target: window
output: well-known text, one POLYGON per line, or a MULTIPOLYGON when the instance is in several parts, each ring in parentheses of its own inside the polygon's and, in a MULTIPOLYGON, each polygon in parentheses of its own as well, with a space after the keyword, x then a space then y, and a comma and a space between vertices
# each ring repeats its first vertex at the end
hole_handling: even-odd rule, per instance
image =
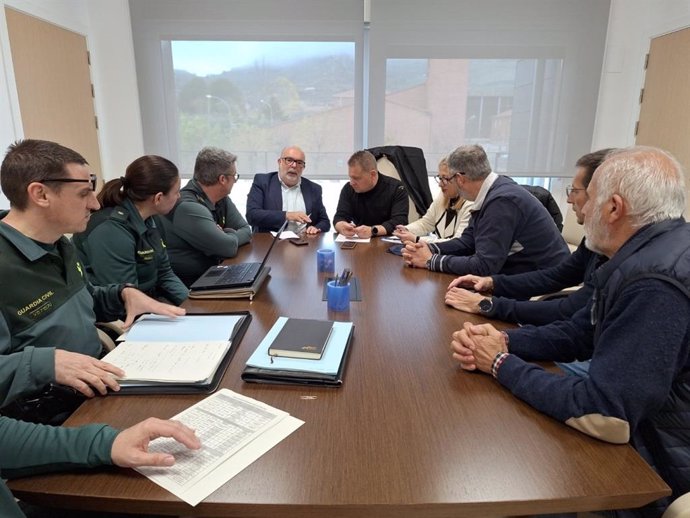
POLYGON ((177 134, 180 170, 192 172, 196 153, 205 145, 225 148, 238 155, 239 169, 255 172, 275 170, 279 151, 285 145, 298 145, 305 151, 309 176, 316 177, 346 171, 345 163, 354 146, 354 42, 192 41, 171 41, 177 114, 177 134))
POLYGON ((603 60, 610 2, 606 0, 534 0, 530 2, 451 0, 296 0, 288 6, 280 0, 129 0, 146 152, 161 154, 179 163, 182 174, 190 175, 192 157, 202 145, 218 145, 240 155, 240 169, 247 174, 275 170, 275 157, 282 147, 292 143, 303 146, 307 155, 307 176, 318 178, 346 178, 346 160, 354 150, 393 143, 423 148, 429 172, 435 171, 438 159, 458 145, 475 141, 487 147, 495 170, 516 177, 550 177, 571 176, 577 158, 590 150, 603 60), (224 67, 196 70, 191 65, 204 65, 221 55, 224 67), (183 48, 198 48, 184 64, 183 48))

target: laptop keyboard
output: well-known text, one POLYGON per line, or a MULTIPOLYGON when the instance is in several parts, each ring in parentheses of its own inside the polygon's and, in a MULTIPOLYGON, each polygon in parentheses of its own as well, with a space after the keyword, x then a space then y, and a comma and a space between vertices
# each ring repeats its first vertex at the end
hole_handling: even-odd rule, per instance
POLYGON ((231 284, 236 282, 240 282, 246 279, 254 276, 260 265, 260 263, 247 263, 235 265, 223 272, 216 282, 216 284, 231 284))

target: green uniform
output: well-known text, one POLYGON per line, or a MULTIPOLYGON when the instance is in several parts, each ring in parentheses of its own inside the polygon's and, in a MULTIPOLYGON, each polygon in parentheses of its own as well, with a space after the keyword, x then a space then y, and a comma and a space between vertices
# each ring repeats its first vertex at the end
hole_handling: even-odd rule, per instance
POLYGON ((176 305, 181 304, 188 296, 188 290, 171 268, 165 245, 156 225, 156 218, 152 217, 143 220, 139 212, 131 200, 127 199, 119 206, 102 209, 93 214, 85 231, 74 235, 73 240, 80 258, 93 282, 99 285, 105 285, 115 283, 132 283, 145 293, 155 298, 164 297, 176 305))
POLYGON ((173 270, 185 284, 190 285, 207 269, 226 258, 235 257, 239 247, 251 241, 251 228, 239 212, 228 196, 213 205, 199 184, 192 179, 181 191, 180 199, 175 207, 167 216, 162 218, 165 238, 173 270), (218 226, 226 231, 219 232, 218 226))
POLYGON ((100 355, 101 347, 94 323, 98 320, 107 321, 119 318, 123 313, 123 306, 119 296, 120 286, 94 287, 85 278, 85 273, 72 244, 64 237, 52 246, 41 245, 1 221, 8 212, 0 212, 0 329, 0 407, 22 396, 38 392, 47 384, 55 381, 55 347, 96 357, 100 355))
POLYGON ((0 516, 11 518, 24 516, 7 487, 1 479, 13 478, 46 472, 112 464, 111 455, 112 446, 118 431, 106 425, 89 425, 77 428, 63 428, 27 423, 0 416, 0 516))

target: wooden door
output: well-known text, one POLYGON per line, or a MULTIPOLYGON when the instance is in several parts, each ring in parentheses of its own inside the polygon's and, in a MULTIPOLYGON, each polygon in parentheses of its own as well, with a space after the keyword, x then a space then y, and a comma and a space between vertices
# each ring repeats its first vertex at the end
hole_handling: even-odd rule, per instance
POLYGON ((55 141, 80 153, 89 163, 93 172, 101 177, 101 165, 89 63, 86 40, 84 36, 7 7, 5 11, 24 134, 25 138, 31 138, 55 141))
POLYGON ((686 179, 686 220, 690 214, 690 32, 690 28, 681 30, 652 39, 648 58, 644 89, 641 95, 641 107, 636 138, 636 144, 657 146, 671 152, 681 163, 685 169, 686 179))

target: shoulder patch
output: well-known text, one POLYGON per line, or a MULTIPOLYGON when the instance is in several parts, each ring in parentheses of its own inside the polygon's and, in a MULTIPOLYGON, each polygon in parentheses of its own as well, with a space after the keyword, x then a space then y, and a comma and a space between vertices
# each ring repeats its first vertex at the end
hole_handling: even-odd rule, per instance
POLYGON ((127 221, 129 217, 129 213, 123 209, 119 207, 115 207, 112 211, 110 215, 110 219, 125 222, 123 221, 127 221))

